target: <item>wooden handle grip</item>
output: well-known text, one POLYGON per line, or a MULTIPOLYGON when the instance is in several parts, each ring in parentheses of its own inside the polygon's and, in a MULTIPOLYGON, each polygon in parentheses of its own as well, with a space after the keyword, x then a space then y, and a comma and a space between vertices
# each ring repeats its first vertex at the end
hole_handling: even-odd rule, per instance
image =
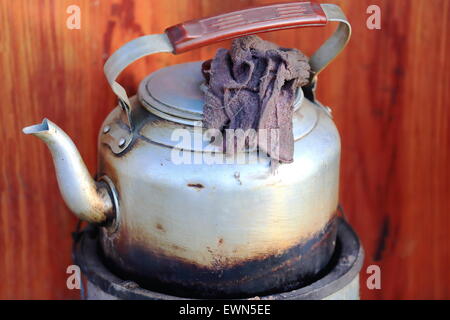
POLYGON ((327 17, 320 4, 312 2, 300 2, 296 2, 280 3, 250 8, 196 20, 192 20, 169 27, 165 31, 174 49, 175 54, 181 53, 219 41, 238 37, 246 35, 277 30, 308 26, 324 26, 327 22, 327 17))

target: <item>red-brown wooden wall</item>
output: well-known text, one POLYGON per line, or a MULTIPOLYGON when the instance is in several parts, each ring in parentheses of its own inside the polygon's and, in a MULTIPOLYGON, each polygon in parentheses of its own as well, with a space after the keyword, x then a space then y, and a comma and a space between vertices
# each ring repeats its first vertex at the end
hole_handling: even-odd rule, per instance
MULTIPOLYGON (((341 200, 351 223, 360 235, 366 251, 366 265, 379 264, 382 272, 382 289, 372 291, 365 288, 366 272, 362 273, 362 298, 385 299, 450 298, 450 128, 449 89, 450 63, 449 26, 450 0, 329 0, 342 6, 353 26, 353 37, 347 49, 321 76, 318 92, 319 100, 333 108, 334 117, 342 136, 341 200), (382 30, 370 30, 366 27, 367 7, 372 4, 380 5, 382 12, 382 30)), ((63 299, 77 298, 79 292, 66 289, 66 268, 71 262, 71 233, 77 224, 59 196, 50 156, 44 145, 36 139, 22 134, 20 129, 47 117, 65 129, 75 141, 92 174, 96 165, 96 135, 102 120, 116 103, 101 70, 107 57, 122 44, 141 35, 162 32, 165 27, 189 19, 272 1, 182 0, 52 0, 0 0, 0 120, 0 298, 63 299), (72 3, 81 7, 81 30, 66 29, 67 7, 72 3)), ((162 54, 148 58, 132 66, 121 79, 130 91, 135 91, 138 83, 146 74, 170 64, 210 58, 219 44, 177 56, 162 54)), ((335 27, 328 27, 270 33, 262 36, 285 46, 300 48, 310 55, 335 27)))

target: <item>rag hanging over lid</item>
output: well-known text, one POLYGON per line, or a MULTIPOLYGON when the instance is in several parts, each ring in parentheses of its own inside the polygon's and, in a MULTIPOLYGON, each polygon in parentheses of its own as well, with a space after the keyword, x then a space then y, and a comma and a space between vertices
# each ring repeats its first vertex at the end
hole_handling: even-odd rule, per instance
POLYGON ((294 139, 292 129, 293 105, 297 88, 308 84, 310 77, 310 67, 307 57, 297 49, 282 48, 273 43, 263 40, 257 36, 252 35, 236 39, 232 43, 231 50, 219 49, 213 59, 205 62, 202 67, 207 86, 205 93, 205 102, 203 114, 204 127, 222 130, 230 129, 241 129, 245 132, 250 129, 255 129, 256 135, 247 135, 245 144, 233 142, 233 147, 226 143, 225 148, 227 152, 238 151, 246 146, 257 145, 259 149, 265 152, 273 159, 283 163, 293 162, 294 139))

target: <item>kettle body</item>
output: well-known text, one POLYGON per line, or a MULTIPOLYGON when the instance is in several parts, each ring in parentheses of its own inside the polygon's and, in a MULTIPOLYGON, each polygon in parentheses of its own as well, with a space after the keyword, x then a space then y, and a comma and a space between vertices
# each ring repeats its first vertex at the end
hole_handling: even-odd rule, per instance
MULTIPOLYGON (((149 104, 147 90, 152 82, 144 80, 140 87, 139 97, 132 98, 132 113, 137 115, 132 141, 126 150, 118 154, 114 154, 111 144, 114 129, 126 125, 120 122, 121 108, 117 107, 107 118, 99 135, 99 157, 98 176, 109 176, 119 195, 120 215, 116 225, 103 228, 101 244, 108 264, 118 273, 146 286, 184 295, 203 297, 224 297, 249 296, 288 287, 295 288, 318 275, 328 263, 334 251, 336 233, 335 218, 338 200, 340 145, 339 134, 326 109, 304 98, 301 91, 298 95, 293 123, 295 142, 293 163, 275 166, 267 155, 252 150, 232 155, 211 149, 201 128, 183 123, 184 118, 176 120, 174 114, 167 120, 143 108, 141 104, 149 104), (195 139, 204 142, 195 147, 195 139)), ((200 99, 201 63, 188 63, 159 70, 153 79, 171 79, 175 88, 182 84, 191 88, 189 96, 200 99)))
POLYGON ((113 91, 119 97, 119 104, 105 119, 98 137, 98 167, 95 181, 91 178, 73 142, 58 126, 45 118, 42 123, 22 129, 25 133, 34 135, 46 142, 52 154, 62 196, 71 210, 81 219, 98 224, 100 232, 101 252, 108 267, 122 278, 134 281, 144 287, 181 296, 204 298, 238 298, 290 290, 313 282, 325 271, 335 251, 339 177, 340 145, 339 135, 328 110, 315 99, 314 91, 318 74, 345 46, 351 34, 350 26, 339 6, 309 2, 293 2, 263 6, 187 22, 168 28, 163 34, 144 36, 127 43, 110 57, 105 66, 105 73, 113 91), (244 150, 231 155, 224 152, 202 129, 202 79, 200 62, 181 64, 156 71, 142 81, 137 95, 129 99, 124 88, 115 79, 129 64, 146 55, 161 52, 181 53, 212 42, 241 35, 286 28, 326 25, 330 21, 340 22, 336 32, 309 60, 314 76, 309 87, 299 90, 293 107, 294 159, 293 163, 277 165, 265 154, 255 150, 244 150))

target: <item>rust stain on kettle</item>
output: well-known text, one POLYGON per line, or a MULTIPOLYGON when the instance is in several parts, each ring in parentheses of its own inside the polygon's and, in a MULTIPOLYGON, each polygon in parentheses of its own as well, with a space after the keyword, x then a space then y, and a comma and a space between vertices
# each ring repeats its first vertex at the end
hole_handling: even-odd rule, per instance
POLYGON ((198 191, 199 191, 204 188, 206 187, 202 184, 198 183, 190 183, 188 184, 187 185, 187 186, 195 189, 198 191))
POLYGON ((158 229, 160 231, 165 233, 166 231, 164 227, 159 223, 156 224, 156 229, 158 229))

